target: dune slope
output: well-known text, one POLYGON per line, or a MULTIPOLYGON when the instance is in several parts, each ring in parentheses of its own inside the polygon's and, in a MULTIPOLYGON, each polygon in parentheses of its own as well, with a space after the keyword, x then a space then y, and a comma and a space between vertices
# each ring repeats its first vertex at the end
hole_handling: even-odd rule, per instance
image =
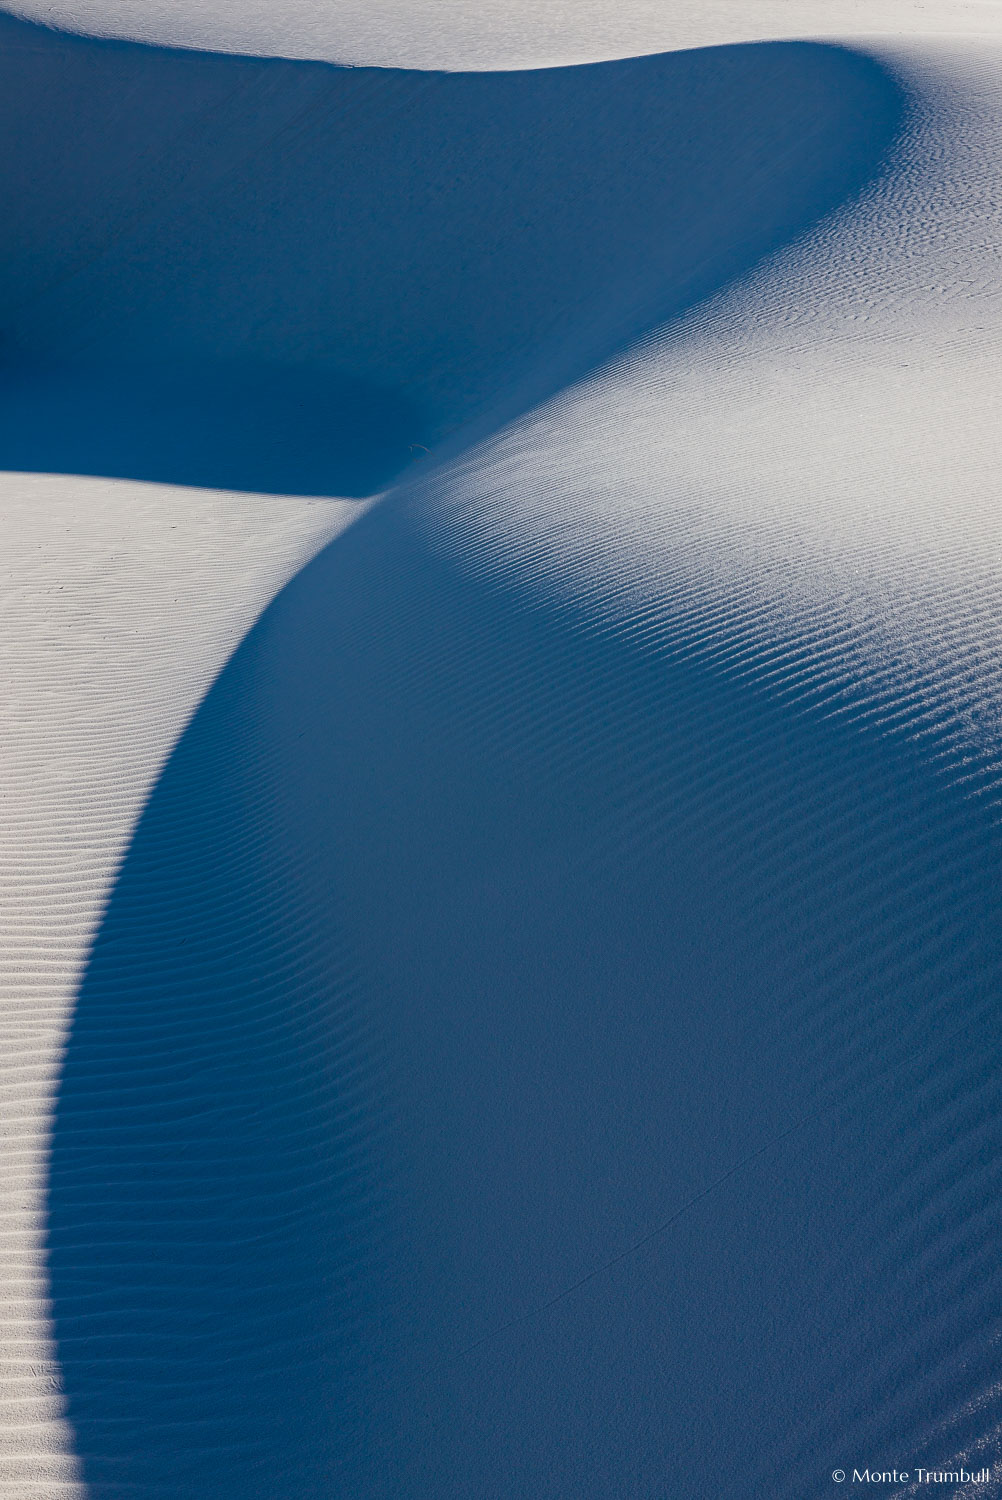
POLYGON ((1002 49, 954 42, 742 45, 515 74, 419 74, 180 53, 57 35, 10 20, 3 27, 6 201, 1 463, 18 474, 25 577, 56 499, 86 518, 42 563, 25 628, 12 632, 23 703, 8 840, 24 928, 6 952, 29 1069, 3 1103, 24 1164, 6 1193, 17 1266, 7 1322, 50 1361, 11 1367, 8 1492, 167 1496, 821 1495, 836 1468, 992 1463, 996 1430, 998 897, 995 426, 997 159, 992 137, 1002 49), (123 597, 110 647, 90 658, 46 638, 70 544, 82 556, 79 633, 123 597), (156 587, 104 566, 124 525, 156 587), (48 933, 68 899, 78 916, 55 973, 48 933), (188 541, 158 559, 166 514, 182 516, 188 541), (43 122, 27 109, 41 88, 54 103, 43 122))
POLYGON ((361 494, 377 491, 410 459, 411 445, 455 432, 479 415, 489 426, 565 386, 642 328, 698 301, 859 189, 893 135, 903 102, 880 65, 841 49, 797 44, 686 53, 578 68, 470 76, 353 69, 190 54, 53 35, 6 20, 3 33, 5 268, 2 287, 4 413, 0 457, 6 468, 98 473, 278 492, 361 494))

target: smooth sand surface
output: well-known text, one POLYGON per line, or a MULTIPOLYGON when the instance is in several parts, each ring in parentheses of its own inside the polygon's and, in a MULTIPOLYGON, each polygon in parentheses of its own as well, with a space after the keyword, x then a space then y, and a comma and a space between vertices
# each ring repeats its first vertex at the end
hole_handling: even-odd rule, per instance
POLYGON ((550 7, 126 8, 75 0, 71 11, 2 20, 0 499, 4 543, 1 1018, 2 1492, 13 1497, 312 1497, 820 1496, 842 1469, 940 1471, 996 1464, 999 1399, 999 681, 999 246, 1002 17, 991 3, 550 7), (852 44, 765 39, 838 33, 852 44))
POLYGON ((464 0, 258 0, 6 0, 3 9, 25 19, 84 33, 176 46, 279 57, 320 58, 343 64, 464 71, 558 66, 679 49, 798 37, 846 37, 860 35, 985 35, 999 28, 999 0, 632 0, 611 6, 607 0, 483 0, 473 7, 464 0))

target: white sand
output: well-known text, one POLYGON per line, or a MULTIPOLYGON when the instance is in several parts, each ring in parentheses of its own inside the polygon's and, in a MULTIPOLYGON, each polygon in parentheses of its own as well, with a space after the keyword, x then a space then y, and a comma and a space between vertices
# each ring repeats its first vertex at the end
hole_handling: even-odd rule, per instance
POLYGON ((921 734, 931 721, 948 730, 952 752, 938 751, 950 776, 967 776, 994 806, 1002 741, 998 561, 1002 548, 998 479, 1002 462, 1002 250, 997 231, 1002 179, 996 148, 1002 45, 987 42, 879 47, 874 50, 901 79, 914 104, 913 124, 864 198, 585 384, 529 417, 465 461, 471 479, 450 486, 449 506, 498 490, 512 498, 511 529, 496 539, 502 550, 539 547, 558 576, 600 590, 600 562, 620 595, 628 578, 631 610, 662 600, 670 572, 675 609, 692 609, 713 638, 710 621, 726 619, 729 652, 752 651, 755 639, 799 658, 796 669, 775 668, 785 692, 805 694, 815 672, 826 696, 837 693, 837 677, 869 682, 870 712, 921 734), (589 475, 588 504, 571 504, 583 470, 589 475))
MULTIPOLYGON (((612 167, 594 192, 613 207, 590 241, 587 169, 556 220, 546 218, 547 188, 564 183, 570 147, 530 196, 537 284, 502 232, 528 171, 514 153, 475 199, 477 147, 461 104, 411 96, 397 78, 361 80, 337 171, 318 221, 308 133, 329 103, 315 82, 242 78, 233 112, 221 59, 174 58, 142 142, 120 123, 146 76, 125 51, 119 75, 99 47, 71 60, 51 96, 8 89, 4 105, 37 155, 8 173, 14 249, 2 309, 14 348, 34 360, 96 357, 129 373, 141 361, 260 360, 349 373, 417 396, 432 412, 424 438, 446 437, 445 464, 419 493, 433 547, 474 571, 500 557, 609 622, 674 611, 672 629, 702 631, 702 649, 836 709, 844 680, 868 681, 872 717, 947 726, 949 780, 974 773, 994 792, 1002 638, 998 614, 1000 399, 998 99, 1002 90, 1002 5, 995 0, 874 0, 536 5, 434 3, 333 5, 43 0, 4 7, 12 15, 81 33, 196 49, 413 69, 527 69, 775 37, 877 35, 871 52, 900 79, 916 111, 902 144, 868 191, 731 283, 722 262, 708 299, 665 325, 658 309, 727 242, 756 257, 742 175, 698 112, 718 103, 710 64, 703 96, 671 98, 674 124, 692 109, 696 141, 680 144, 674 178, 655 163, 632 197, 612 167), (427 177, 391 157, 418 137, 455 150, 426 225, 427 177), (82 127, 103 152, 92 177, 53 165, 82 127), (644 213, 665 181, 650 221, 680 227, 663 259, 644 213), (713 171, 720 195, 686 197, 698 173, 713 171), (503 206, 487 228, 475 217, 496 191, 503 206), (579 384, 575 378, 621 344, 629 346, 579 384)), ((0 478, 4 584, 0 612, 4 715, 0 760, 0 1051, 0 1259, 0 1492, 25 1497, 84 1495, 48 1319, 43 1209, 52 1114, 79 977, 139 813, 192 713, 254 620, 301 566, 366 508, 360 500, 99 477, 112 443, 85 474, 10 472, 0 478)), ((45 59, 59 37, 18 30, 2 42, 45 59)), ((59 423, 78 397, 24 397, 59 423)), ((620 1243, 595 1229, 588 1265, 620 1243)), ((762 104, 762 139, 779 140, 782 126, 762 104)), ((540 115, 520 94, 536 155, 540 115)), ((973 1409, 986 1389, 958 1393, 973 1409)), ((570 102, 587 117, 587 91, 570 102)))
POLYGON ((51 1111, 76 985, 109 888, 145 798, 178 734, 219 668, 271 596, 358 508, 350 503, 197 492, 168 486, 56 476, 5 475, 2 486, 5 580, 1 653, 4 688, 0 899, 5 913, 0 1043, 5 1061, 0 1098, 4 1150, 0 1167, 3 1448, 0 1452, 0 1487, 10 1496, 77 1493, 72 1442, 61 1419, 60 1376, 47 1330, 47 1290, 42 1256, 45 1170, 51 1111))
POLYGON ((538 4, 513 4, 508 0, 485 0, 474 6, 460 0, 287 0, 281 6, 248 0, 51 0, 8 0, 3 8, 23 18, 96 35, 127 38, 168 45, 294 58, 320 58, 347 64, 430 69, 477 70, 557 66, 663 51, 787 37, 842 37, 858 35, 988 35, 999 26, 999 0, 633 0, 617 6, 602 0, 545 0, 538 4))

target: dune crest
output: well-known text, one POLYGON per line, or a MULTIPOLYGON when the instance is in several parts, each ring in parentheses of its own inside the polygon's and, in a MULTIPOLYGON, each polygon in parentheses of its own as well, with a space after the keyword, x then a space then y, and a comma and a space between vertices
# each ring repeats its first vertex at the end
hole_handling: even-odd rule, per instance
POLYGON ((681 49, 798 37, 842 39, 867 36, 984 35, 998 30, 999 0, 764 0, 746 4, 728 0, 636 0, 610 7, 604 0, 551 0, 530 4, 485 0, 473 7, 460 0, 340 0, 321 5, 312 0, 286 0, 281 6, 220 0, 6 0, 3 9, 18 17, 74 32, 172 46, 266 56, 319 59, 350 65, 467 71, 564 66, 681 49))

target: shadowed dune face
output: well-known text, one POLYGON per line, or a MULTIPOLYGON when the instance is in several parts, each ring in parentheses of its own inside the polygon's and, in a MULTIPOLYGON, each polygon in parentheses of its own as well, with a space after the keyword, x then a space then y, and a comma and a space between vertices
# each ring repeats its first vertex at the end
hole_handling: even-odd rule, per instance
POLYGON ((184 364, 132 364, 21 370, 0 375, 0 454, 6 469, 146 479, 225 490, 363 498, 382 489, 424 448, 419 439, 430 438, 423 413, 404 394, 320 368, 203 360, 184 364))
POLYGON ((476 534, 483 513, 436 534, 419 499, 387 500, 337 541, 280 596, 214 687, 151 799, 120 877, 82 989, 63 1079, 52 1159, 49 1259, 64 1378, 85 1474, 94 1495, 476 1495, 659 1494, 666 1476, 712 1473, 714 1495, 824 1495, 841 1449, 934 1463, 941 1442, 972 1444, 998 1415, 997 1403, 950 1404, 992 1377, 998 1269, 984 1231, 984 1164, 998 1159, 997 1066, 990 1019, 1000 977, 996 838, 914 749, 783 703, 741 668, 721 669, 666 605, 643 621, 528 579, 476 534), (955 1111, 971 1170, 945 1191, 942 1110, 955 1111), (924 1276, 950 1249, 948 1329, 927 1315, 924 1276), (667 1219, 674 1222, 633 1255, 621 1253, 667 1219), (940 909, 944 868, 954 899, 940 909))
MULTIPOLYGON (((543 1353, 520 1326, 467 1360, 456 1355, 570 1284, 817 1102, 783 1026, 808 987, 807 1015, 830 1002, 805 953, 830 952, 843 920, 821 870, 794 942, 785 929, 792 881, 760 854, 735 785, 800 847, 819 837, 810 809, 837 803, 854 835, 885 793, 885 766, 649 649, 506 578, 496 557, 443 561, 408 497, 388 500, 283 594, 211 692, 155 790, 122 870, 80 992, 55 1121, 49 1204, 51 1292, 68 1404, 85 1480, 95 1496, 234 1496, 648 1493, 673 1450, 692 1466, 715 1430, 780 1444, 790 1405, 816 1399, 833 1366, 788 1356, 797 1335, 768 1298, 749 1324, 724 1220, 697 1221, 650 1281, 568 1309, 543 1353), (787 756, 809 767, 806 801, 784 804, 787 756), (719 758, 736 738, 749 744, 737 784, 719 758), (734 1384, 721 1386, 721 1347, 733 1353, 734 1384), (736 1358, 743 1340, 763 1349, 762 1364, 736 1358)), ((55 37, 5 25, 4 194, 12 203, 3 289, 5 431, 0 462, 259 488, 360 494, 387 484, 412 440, 483 433, 757 262, 855 192, 875 169, 903 116, 900 91, 878 64, 837 49, 785 43, 512 76, 422 76, 181 55, 55 37)), ((799 1287, 833 1228, 797 1167, 776 1215, 816 1213, 804 1253, 749 1229, 747 1275, 765 1274, 774 1249, 799 1287)), ((821 1144, 806 1159, 836 1195, 846 1186, 821 1144)), ((917 828, 932 805, 924 782, 897 809, 917 828)), ((721 1453, 719 1493, 747 1493, 721 1453)), ((883 981, 861 967, 861 996, 883 981)))
POLYGON ((649 324, 685 308, 798 233, 861 186, 901 122, 902 99, 876 63, 840 49, 795 43, 729 48, 522 74, 428 75, 191 54, 61 36, 0 18, 0 198, 4 205, 0 283, 0 467, 114 475, 283 492, 357 494, 380 490, 410 459, 412 444, 428 445, 478 415, 488 424, 551 393, 649 324))

